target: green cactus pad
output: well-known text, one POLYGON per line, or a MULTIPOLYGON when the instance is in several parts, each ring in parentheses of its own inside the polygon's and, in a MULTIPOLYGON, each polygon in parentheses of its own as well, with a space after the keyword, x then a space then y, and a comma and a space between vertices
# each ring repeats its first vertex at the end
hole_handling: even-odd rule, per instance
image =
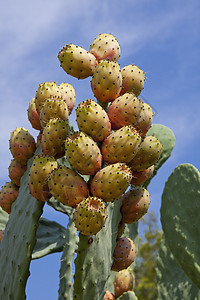
POLYGON ((59 252, 63 251, 64 241, 65 243, 66 228, 55 222, 51 221, 48 220, 44 218, 40 218, 39 225, 36 236, 37 241, 34 249, 32 255, 32 259, 37 259, 52 253, 59 252))
POLYGON ((167 243, 174 256, 190 279, 200 288, 200 221, 199 217, 200 207, 200 175, 198 170, 191 164, 182 164, 175 169, 167 180, 162 197, 161 212, 161 222, 167 243))
POLYGON ((9 218, 0 247, 0 299, 8 299, 23 300, 26 298, 25 293, 26 282, 29 275, 29 264, 30 266, 32 252, 36 242, 36 232, 38 225, 39 219, 42 213, 44 203, 38 201, 30 195, 28 187, 30 165, 32 164, 33 159, 29 160, 27 171, 23 175, 17 200, 13 203, 12 212, 9 218))
POLYGON ((134 292, 133 291, 129 291, 123 294, 118 298, 116 299, 121 300, 138 300, 138 299, 134 292))
POLYGON ((186 300, 190 299, 195 300, 200 300, 200 292, 198 288, 187 276, 181 268, 171 252, 169 248, 163 235, 160 246, 158 255, 156 272, 157 278, 157 291, 158 295, 157 300, 167 300, 171 299, 176 300, 186 300))

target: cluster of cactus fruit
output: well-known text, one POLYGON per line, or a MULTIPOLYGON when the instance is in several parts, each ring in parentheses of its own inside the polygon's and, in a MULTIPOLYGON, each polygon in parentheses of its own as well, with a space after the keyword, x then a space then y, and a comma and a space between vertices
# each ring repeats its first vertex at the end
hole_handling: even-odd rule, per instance
MULTIPOLYGON (((95 289, 91 299, 114 299, 134 290, 134 282, 133 267, 136 253, 136 242, 131 238, 136 227, 137 221, 147 213, 150 203, 150 195, 146 188, 149 181, 164 161, 170 156, 173 146, 169 150, 166 141, 157 137, 152 125, 153 114, 151 106, 141 100, 139 96, 144 87, 145 73, 134 65, 128 65, 121 69, 118 60, 120 56, 120 46, 116 38, 109 34, 101 34, 93 41, 88 52, 81 47, 69 44, 62 48, 58 55, 61 66, 67 74, 80 79, 92 76, 91 87, 95 100, 88 99, 78 104, 76 110, 76 120, 79 131, 75 132, 69 120, 72 111, 76 103, 76 95, 73 86, 67 83, 62 83, 58 85, 54 82, 40 83, 34 97, 28 105, 28 118, 33 128, 39 131, 37 140, 23 127, 13 130, 9 142, 10 150, 13 157, 9 167, 9 176, 11 181, 6 183, 0 190, 0 206, 9 214, 13 215, 13 204, 20 196, 20 183, 24 183, 27 169, 28 175, 27 184, 32 201, 40 202, 40 211, 44 203, 48 203, 56 209, 66 213, 69 217, 68 231, 69 235, 78 230, 79 234, 78 251, 76 247, 77 243, 73 236, 73 253, 78 253, 74 264, 77 269, 82 262, 81 270, 83 273, 83 265, 82 256, 92 259, 89 248, 97 247, 100 234, 105 237, 110 231, 109 266, 105 266, 108 262, 104 263, 105 278, 103 287, 94 297, 95 289), (114 270, 116 274, 113 287, 114 291, 109 292, 108 278, 114 270)), ((91 286, 80 279, 82 275, 75 270, 73 299, 90 299, 91 286)), ((71 282, 60 299, 72 299, 71 282)), ((158 136, 162 131, 164 126, 160 126, 158 136)), ((62 253, 68 252, 64 245, 62 253)))

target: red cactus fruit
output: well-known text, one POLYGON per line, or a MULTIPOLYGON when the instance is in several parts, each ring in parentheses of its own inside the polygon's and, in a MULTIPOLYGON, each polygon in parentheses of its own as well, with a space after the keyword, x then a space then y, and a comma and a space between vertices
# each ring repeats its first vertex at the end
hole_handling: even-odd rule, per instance
POLYGON ((35 99, 35 98, 34 98, 30 101, 29 106, 27 110, 28 118, 33 128, 37 130, 41 130, 42 128, 40 122, 40 115, 37 110, 36 108, 35 99))
POLYGON ((6 211, 9 215, 11 212, 11 210, 13 202, 17 199, 18 195, 18 193, 19 187, 14 184, 15 183, 10 182, 6 182, 1 188, 0 193, 0 205, 4 211, 6 211))
POLYGON ((105 110, 98 104, 94 101, 94 100, 90 99, 79 104, 76 110, 77 124, 80 130, 91 136, 96 142, 101 142, 110 134, 111 128, 111 124, 107 114, 105 110))
POLYGON ((136 221, 137 221, 147 213, 150 203, 150 195, 148 191, 145 188, 141 187, 137 187, 133 189, 128 191, 127 193, 122 196, 122 203, 121 210, 122 218, 122 222, 127 223, 125 224, 130 224, 136 221))
POLYGON ((53 197, 57 200, 65 205, 72 207, 76 207, 76 205, 86 198, 89 197, 89 189, 87 184, 81 176, 73 170, 67 167, 63 166, 59 166, 58 168, 53 171, 50 175, 48 179, 48 183, 49 189, 53 197))
POLYGON ((128 92, 129 93, 134 93, 137 97, 140 94, 144 87, 145 75, 144 71, 143 71, 136 66, 134 65, 128 65, 121 69, 122 79, 122 88, 120 94, 121 95, 128 92))
POLYGON ((124 233, 124 232, 126 225, 123 221, 120 221, 118 225, 118 230, 117 239, 121 237, 124 233))
POLYGON ((137 172, 132 170, 132 176, 133 174, 132 178, 131 185, 137 186, 143 183, 147 180, 153 176, 154 169, 154 165, 152 165, 152 166, 148 168, 143 171, 137 172))
POLYGON ((134 243, 131 239, 124 237, 122 237, 117 240, 115 249, 113 255, 113 263, 111 269, 114 271, 118 272, 129 267, 133 262, 135 258, 136 252, 136 247, 134 243))
POLYGON ((115 296, 109 291, 107 290, 104 296, 104 300, 115 300, 115 296))
POLYGON ((106 208, 104 202, 96 197, 88 197, 88 198, 79 203, 76 208, 74 214, 74 222, 76 227, 79 231, 82 234, 87 236, 95 234, 101 230, 106 220, 106 208))
POLYGON ((20 186, 20 180, 27 168, 27 166, 26 165, 22 165, 17 161, 14 159, 11 160, 8 170, 9 172, 9 177, 14 184, 18 186, 20 186))
POLYGON ((124 293, 133 290, 135 286, 135 277, 132 270, 129 268, 122 270, 116 273, 114 281, 114 291, 115 297, 119 297, 120 296, 124 293))
POLYGON ((116 164, 109 165, 98 171, 92 179, 90 183, 90 190, 93 196, 95 196, 102 199, 106 202, 112 202, 118 199, 126 190, 130 184, 132 178, 132 174, 130 168, 124 163, 114 163, 116 164))
POLYGON ((105 34, 99 34, 94 40, 90 46, 90 48, 89 52, 93 54, 97 59, 99 61, 103 59, 117 62, 120 56, 120 46, 117 40, 113 35, 104 33, 105 34))
POLYGON ((24 165, 26 165, 29 158, 31 158, 33 156, 36 149, 36 145, 35 141, 33 137, 29 132, 28 130, 22 127, 18 128, 17 128, 11 132, 11 134, 9 142, 9 147, 10 151, 15 159, 21 164, 24 165))
POLYGON ((70 75, 79 79, 83 79, 88 77, 92 75, 95 67, 98 63, 98 62, 95 56, 87 51, 81 47, 74 45, 71 43, 72 44, 68 44, 59 51, 58 56, 61 66, 66 73, 70 75))

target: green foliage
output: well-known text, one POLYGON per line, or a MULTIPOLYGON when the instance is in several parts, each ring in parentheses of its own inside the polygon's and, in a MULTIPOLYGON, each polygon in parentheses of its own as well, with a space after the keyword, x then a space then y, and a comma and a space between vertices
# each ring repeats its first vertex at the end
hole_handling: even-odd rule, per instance
POLYGON ((162 232, 158 229, 158 225, 156 217, 153 213, 149 213, 140 220, 142 227, 143 235, 139 238, 138 249, 136 259, 136 264, 134 269, 136 282, 136 285, 134 290, 137 296, 141 300, 152 300, 156 299, 156 274, 155 270, 156 264, 156 259, 159 248, 160 242, 162 236, 162 232))

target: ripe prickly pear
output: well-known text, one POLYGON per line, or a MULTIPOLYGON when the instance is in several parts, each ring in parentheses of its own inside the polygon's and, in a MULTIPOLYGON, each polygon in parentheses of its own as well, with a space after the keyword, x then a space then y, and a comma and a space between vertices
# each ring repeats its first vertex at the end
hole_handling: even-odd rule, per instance
POLYGON ((79 104, 76 110, 77 124, 80 130, 91 136, 96 142, 101 142, 110 134, 111 128, 111 124, 109 120, 108 116, 105 110, 98 104, 94 101, 94 100, 90 99, 79 104))
POLYGON ((54 118, 61 119, 62 119, 66 121, 68 120, 68 114, 69 116, 67 105, 65 101, 60 98, 51 97, 53 98, 47 98, 41 110, 40 115, 40 122, 42 127, 45 127, 47 123, 48 123, 50 119, 56 119, 54 118))
POLYGON ((147 180, 153 176, 154 169, 154 165, 152 165, 152 166, 148 168, 143 171, 137 172, 132 170, 132 175, 133 175, 131 183, 131 185, 137 186, 143 183, 147 180))
POLYGON ((122 270, 116 273, 114 281, 114 289, 115 297, 119 297, 120 296, 124 293, 133 290, 135 286, 135 278, 133 272, 130 268, 129 268, 122 270))
POLYGON ((0 193, 0 205, 4 211, 6 211, 9 215, 11 212, 11 207, 13 202, 17 199, 18 195, 18 193, 19 187, 14 184, 15 183, 10 182, 6 182, 1 188, 0 193))
POLYGON ((40 115, 36 109, 35 98, 34 98, 30 101, 29 106, 27 110, 28 118, 33 128, 37 130, 42 130, 42 128, 40 122, 40 115))
POLYGON ((14 159, 11 160, 8 170, 9 172, 9 177, 14 184, 18 186, 20 186, 20 180, 25 171, 26 171, 27 167, 26 165, 22 165, 17 161, 14 159))
POLYGON ((121 237, 117 240, 115 249, 113 255, 113 263, 111 269, 112 270, 118 272, 129 267, 133 262, 135 258, 136 252, 136 247, 134 243, 131 239, 125 237, 121 237))
POLYGON ((69 134, 69 125, 67 121, 58 119, 50 119, 49 121, 44 128, 42 135, 41 141, 41 145, 42 151, 43 153, 54 157, 57 158, 64 156, 65 152, 65 141, 69 134))
POLYGON ((92 179, 90 183, 90 190, 93 196, 95 196, 102 199, 106 202, 112 202, 118 199, 126 190, 130 184, 132 178, 132 174, 129 167, 124 163, 114 163, 116 164, 109 165, 98 171, 92 179))
POLYGON ((66 102, 68 109, 69 115, 70 115, 73 109, 75 104, 76 96, 75 91, 72 85, 67 83, 61 83, 58 87, 60 90, 61 94, 61 98, 66 102))
POLYGON ((29 132, 28 130, 22 127, 18 128, 17 128, 11 132, 11 134, 9 142, 9 147, 10 151, 15 159, 21 164, 24 165, 26 165, 29 158, 31 158, 33 156, 36 149, 36 145, 35 141, 33 137, 29 132))
POLYGON ((49 191, 48 185, 47 181, 50 174, 53 170, 57 168, 57 162, 53 157, 45 155, 37 155, 34 159, 32 165, 30 169, 29 178, 29 189, 32 196, 41 201, 47 201, 51 198, 51 194, 49 191))
POLYGON ((122 79, 122 88, 120 94, 121 95, 128 92, 129 93, 134 93, 137 97, 140 94, 144 87, 145 75, 144 71, 143 71, 136 66, 132 64, 133 65, 128 65, 121 69, 122 79))
POLYGON ((139 117, 142 105, 142 102, 133 94, 129 93, 125 93, 124 95, 119 97, 112 102, 108 108, 107 113, 112 125, 112 129, 116 130, 126 125, 130 125, 134 126, 137 122, 139 117))
POLYGON ((101 149, 104 161, 110 164, 120 162, 130 162, 136 154, 139 148, 139 146, 141 142, 141 138, 135 129, 131 126, 123 126, 123 127, 117 130, 108 136, 103 142, 101 149))
POLYGON ((118 97, 121 89, 122 79, 120 68, 119 64, 116 62, 101 60, 94 70, 94 73, 92 77, 91 83, 91 87, 95 97, 98 100, 105 103, 112 101, 118 97))
POLYGON ((96 233, 100 231, 104 224, 106 220, 106 208, 104 202, 96 197, 88 197, 88 198, 79 203, 76 208, 74 214, 74 222, 76 227, 79 231, 82 234, 87 236, 96 234, 96 233))
POLYGON ((89 52, 93 54, 97 59, 99 61, 103 59, 117 62, 120 56, 120 46, 117 40, 113 35, 104 33, 106 34, 99 34, 97 38, 95 38, 93 42, 90 46, 90 48, 89 52))
POLYGON ((87 184, 80 175, 73 170, 67 167, 63 166, 59 166, 58 168, 51 173, 48 179, 48 183, 49 189, 53 197, 57 200, 65 205, 72 207, 74 207, 84 199, 88 197, 89 197, 89 189, 87 184))
POLYGON ((130 166, 132 171, 139 171, 137 172, 143 171, 153 165, 157 162, 161 154, 163 146, 162 145, 155 136, 146 136, 143 140, 136 155, 133 159, 133 160, 129 162, 129 166, 130 166))
POLYGON ((102 156, 99 148, 93 139, 83 132, 77 132, 72 135, 68 137, 65 143, 66 152, 66 156, 71 165, 75 170, 84 175, 93 175, 101 168, 102 164, 102 156))
POLYGON ((94 71, 95 67, 98 63, 98 62, 95 56, 87 51, 81 47, 74 45, 71 43, 63 47, 58 54, 58 58, 60 62, 61 66, 67 74, 68 74, 79 79, 83 79, 88 77, 92 75, 94 71))
POLYGON ((39 114, 46 100, 47 99, 51 97, 61 97, 61 93, 60 90, 56 84, 56 82, 54 82, 50 81, 52 82, 47 82, 39 84, 38 88, 36 92, 35 98, 35 102, 36 108, 39 114))
POLYGON ((115 298, 113 294, 109 291, 107 290, 104 296, 104 300, 115 300, 115 298))
POLYGON ((134 126, 139 133, 142 137, 145 137, 146 134, 150 128, 152 124, 153 114, 151 106, 146 103, 143 103, 142 106, 137 123, 134 126))
POLYGON ((141 187, 137 187, 133 189, 128 191, 127 193, 122 196, 122 203, 121 210, 122 218, 122 222, 127 223, 125 224, 130 224, 136 221, 137 221, 147 213, 150 203, 150 195, 148 191, 145 188, 141 187))

